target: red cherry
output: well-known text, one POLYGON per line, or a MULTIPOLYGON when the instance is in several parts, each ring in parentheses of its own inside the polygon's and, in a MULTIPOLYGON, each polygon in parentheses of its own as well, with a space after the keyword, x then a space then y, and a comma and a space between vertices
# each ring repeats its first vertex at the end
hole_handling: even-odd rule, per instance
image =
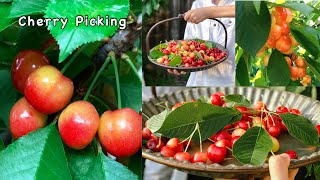
POLYGON ((158 137, 154 134, 152 133, 150 137, 150 139, 159 139, 159 137, 158 137))
POLYGON ((297 109, 290 109, 290 111, 289 112, 293 114, 301 115, 301 112, 297 109))
POLYGON ((164 51, 163 49, 163 53, 166 55, 169 55, 170 53, 170 51, 166 49, 164 51))
POLYGON ((231 142, 224 139, 223 139, 216 141, 214 144, 218 147, 222 147, 227 148, 225 147, 231 148, 232 144, 231 146, 231 142))
POLYGON ((296 152, 292 150, 288 150, 287 152, 284 152, 289 155, 290 159, 297 159, 298 157, 296 152))
POLYGON ((242 136, 236 136, 232 138, 231 143, 232 148, 234 144, 234 143, 242 136))
POLYGON ((232 138, 238 136, 243 136, 241 135, 245 134, 246 130, 239 128, 238 128, 234 130, 231 135, 232 138))
POLYGON ((220 97, 225 96, 224 93, 220 92, 218 92, 214 93, 220 96, 220 97))
POLYGON ((170 148, 175 152, 181 152, 183 149, 183 144, 181 144, 181 141, 177 138, 171 138, 166 144, 166 146, 170 148))
POLYGON ((289 25, 287 23, 283 23, 279 26, 281 27, 281 31, 282 35, 289 35, 290 31, 289 25))
POLYGON ((40 67, 49 64, 49 61, 45 54, 39 51, 33 50, 26 50, 19 52, 14 59, 11 69, 11 76, 13 83, 15 87, 20 93, 24 93, 25 85, 28 78, 31 73, 40 67))
POLYGON ((159 152, 160 151, 163 146, 164 148, 164 143, 162 142, 159 143, 159 139, 151 139, 147 142, 146 147, 146 148, 151 150, 155 152, 159 152))
POLYGON ((142 142, 141 133, 142 121, 141 117, 135 110, 128 108, 119 109, 114 111, 108 111, 104 112, 100 118, 98 133, 99 140, 102 146, 106 151, 114 156, 119 157, 130 156, 136 153, 141 147, 142 142))
POLYGON ((234 127, 233 126, 231 123, 230 125, 226 125, 223 129, 224 130, 228 130, 234 127))
POLYGON ((221 97, 220 96, 216 94, 212 94, 210 98, 211 99, 211 103, 214 105, 219 106, 221 106, 221 97))
POLYGON ((320 136, 320 124, 315 126, 318 131, 318 135, 320 136))
POLYGON ((277 114, 288 113, 289 111, 287 107, 283 106, 279 106, 278 108, 277 106, 276 112, 277 114))
POLYGON ((187 152, 181 152, 177 153, 174 157, 176 160, 181 161, 190 161, 191 159, 191 157, 189 153, 187 152))
POLYGON ((197 163, 199 162, 206 163, 207 159, 207 157, 206 153, 202 152, 196 152, 196 153, 192 155, 191 160, 192 163, 197 163))
POLYGON ((174 157, 176 153, 175 152, 175 151, 170 148, 171 147, 165 146, 163 147, 162 147, 160 152, 162 156, 167 157, 174 157))
POLYGON ((237 106, 238 107, 234 107, 242 113, 242 115, 241 121, 242 120, 243 121, 247 121, 251 122, 253 120, 249 117, 253 115, 249 113, 248 114, 247 111, 250 111, 250 109, 245 107, 237 106), (247 113, 243 113, 244 112, 245 112, 247 113))
POLYGON ((281 131, 281 130, 280 126, 272 126, 274 125, 270 126, 267 128, 268 133, 272 136, 274 137, 278 137, 280 135, 281 131))
POLYGON ((239 121, 235 123, 234 122, 234 127, 237 128, 241 128, 245 130, 246 130, 250 127, 249 126, 247 121, 240 121, 242 120, 239 121))
POLYGON ((267 127, 272 126, 280 126, 280 121, 278 120, 282 120, 277 117, 278 116, 273 115, 269 115, 265 117, 264 120, 266 123, 267 127))
POLYGON ((210 137, 210 139, 214 141, 218 141, 224 139, 228 141, 230 141, 232 137, 231 136, 228 132, 224 131, 223 131, 221 132, 220 132, 210 137))
POLYGON ((146 127, 144 129, 143 127, 142 134, 142 138, 148 140, 152 137, 151 136, 152 132, 146 127))
POLYGON ((213 144, 209 146, 207 150, 207 157, 211 162, 215 163, 219 163, 223 162, 226 156, 227 152, 226 148, 224 147, 217 147, 217 146, 213 144))

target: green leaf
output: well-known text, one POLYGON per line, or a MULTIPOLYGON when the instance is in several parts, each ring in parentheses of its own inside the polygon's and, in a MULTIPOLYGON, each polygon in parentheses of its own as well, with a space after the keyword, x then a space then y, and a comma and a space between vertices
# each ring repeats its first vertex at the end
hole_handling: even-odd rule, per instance
POLYGON ((307 16, 310 16, 313 12, 315 9, 309 5, 304 3, 294 2, 286 2, 283 4, 279 6, 287 7, 289 8, 300 12, 307 16))
POLYGON ((17 52, 15 47, 4 45, 0 44, 0 67, 1 65, 1 64, 9 66, 11 69, 11 65, 13 61, 15 56, 16 56, 17 52))
POLYGON ((141 174, 142 170, 141 155, 141 150, 139 151, 134 155, 130 157, 130 160, 128 168, 139 177, 140 180, 142 180, 142 172, 141 174))
POLYGON ((236 24, 236 40, 237 44, 241 46, 245 51, 249 52, 251 56, 255 57, 257 52, 261 49, 266 42, 268 37, 271 25, 271 19, 269 11, 266 3, 262 1, 260 5, 260 14, 258 14, 255 7, 253 2, 249 1, 236 1, 236 15, 237 19, 236 24))
POLYGON ((281 53, 277 50, 273 50, 273 51, 269 59, 269 61, 267 69, 268 76, 270 81, 270 85, 275 86, 285 86, 289 84, 290 80, 290 71, 287 63, 282 53, 281 53))
POLYGON ((207 96, 200 96, 198 100, 197 101, 205 103, 207 103, 211 104, 211 99, 207 96))
POLYGON ((226 102, 228 107, 233 106, 239 106, 250 107, 252 104, 251 103, 245 96, 237 94, 233 94, 231 95, 227 95, 224 97, 224 101, 226 102))
POLYGON ((305 61, 307 65, 314 74, 319 81, 320 79, 320 64, 319 62, 312 59, 308 57, 305 58, 306 61, 305 61))
POLYGON ((8 17, 10 13, 11 8, 11 4, 9 4, 1 3, 0 6, 0 32, 5 29, 9 26, 12 25, 15 21, 15 19, 12 19, 8 17))
POLYGON ((10 112, 12 107, 16 101, 18 96, 18 92, 15 89, 12 83, 11 78, 10 71, 8 70, 0 70, 0 108, 0 119, 8 128, 8 123, 10 112))
POLYGON ((158 114, 153 116, 147 121, 147 126, 149 130, 150 128, 150 131, 154 133, 158 131, 160 129, 166 118, 171 111, 167 109, 165 109, 165 110, 158 114))
POLYGON ((70 171, 72 176, 72 179, 76 180, 97 179, 113 180, 114 179, 137 179, 136 175, 134 174, 123 165, 107 157, 100 151, 96 157, 92 146, 88 146, 88 147, 82 150, 75 150, 68 148, 66 148, 67 157, 69 164, 70 171))
POLYGON ((0 140, 0 152, 5 149, 5 146, 1 138, 0 140))
POLYGON ((123 76, 120 76, 120 84, 121 98, 123 107, 126 107, 131 108, 139 112, 141 109, 142 103, 141 105, 142 93, 142 83, 140 77, 138 77, 132 70, 131 73, 123 76))
MULTIPOLYGON (((161 127, 157 132, 162 134, 167 137, 175 137, 181 139, 186 139, 192 132, 195 128, 197 123, 199 124, 201 135, 201 139, 204 140, 216 133, 220 130, 227 125, 235 122, 241 119, 241 113, 237 110, 233 108, 229 108, 217 106, 211 104, 198 102, 188 102, 179 107, 170 113, 166 118, 161 127)), ((193 139, 199 141, 200 139, 197 132, 193 137, 193 139)))
POLYGON ((91 65, 92 65, 92 62, 89 57, 84 54, 79 54, 81 55, 77 56, 77 60, 72 62, 70 66, 73 68, 68 68, 64 74, 67 77, 71 79, 75 78, 78 75, 86 68, 91 65))
POLYGON ((162 57, 163 55, 164 57, 164 53, 161 51, 157 49, 153 49, 150 54, 150 57, 155 60, 158 58, 162 57))
POLYGON ((257 14, 260 14, 260 9, 261 1, 253 1, 254 6, 257 12, 257 14))
POLYGON ((43 14, 45 11, 49 0, 30 0, 26 1, 22 0, 14 0, 12 4, 11 12, 10 13, 10 17, 14 18, 26 15, 43 14))
POLYGON ((4 150, 0 154, 1 163, 0 166, 0 177, 6 177, 6 179, 57 179, 66 180, 71 179, 70 173, 68 167, 67 160, 65 156, 62 142, 58 132, 54 124, 47 127, 31 133, 21 138, 10 145, 4 150), (7 168, 9 167, 15 167, 13 168, 7 168))
POLYGON ((286 114, 282 114, 278 115, 282 118, 283 123, 285 124, 288 129, 289 134, 294 137, 298 139, 303 143, 309 145, 319 146, 319 139, 317 133, 318 133, 317 130, 313 124, 306 118, 305 117, 294 114, 288 113, 284 113, 286 114))
POLYGON ((12 2, 14 0, 0 0, 0 2, 12 2))
POLYGON ((197 51, 194 51, 194 53, 195 53, 197 58, 199 59, 203 59, 202 55, 197 51))
POLYGON ((315 57, 318 58, 320 54, 319 52, 320 50, 320 45, 319 40, 320 42, 319 36, 320 38, 320 32, 315 29, 311 27, 299 24, 290 23, 291 32, 292 34, 298 43, 303 47, 311 54, 315 57))
POLYGON ((263 128, 259 127, 254 127, 249 129, 248 129, 245 134, 238 139, 233 146, 232 153, 233 151, 233 156, 240 162, 243 164, 260 165, 265 162, 266 159, 273 146, 273 143, 270 137, 270 136, 263 128))
POLYGON ((181 64, 182 60, 182 57, 181 56, 177 56, 175 57, 170 61, 168 65, 174 67, 175 67, 181 64))
POLYGON ((241 86, 250 86, 249 73, 248 73, 249 71, 247 65, 247 63, 244 57, 242 55, 237 65, 236 72, 236 78, 238 82, 239 82, 241 86))
POLYGON ((314 173, 316 180, 320 180, 320 162, 315 163, 313 165, 314 173))
POLYGON ((17 47, 18 51, 29 49, 33 49, 40 50, 50 37, 51 37, 48 30, 44 27, 34 26, 36 27, 29 26, 25 26, 27 27, 21 27, 20 34, 19 32, 17 43, 17 47))
POLYGON ((57 26, 53 26, 53 22, 51 22, 48 28, 55 39, 58 43, 60 48, 59 61, 60 62, 64 61, 75 49, 84 44, 91 42, 97 41, 107 37, 111 37, 118 29, 119 25, 115 26, 106 26, 104 22, 104 26, 87 26, 83 23, 76 27, 76 16, 82 16, 89 15, 88 19, 92 18, 96 18, 99 16, 106 20, 106 15, 109 16, 108 20, 115 18, 119 21, 120 19, 124 19, 127 17, 129 9, 129 0, 108 1, 100 0, 99 1, 93 0, 80 1, 76 0, 71 0, 67 1, 63 0, 51 0, 48 5, 45 15, 46 18, 68 18, 69 20, 65 28, 61 30, 62 26, 62 23, 58 21, 57 26), (71 8, 65 8, 67 7, 73 7, 71 8))
POLYGON ((213 48, 214 47, 212 42, 208 41, 206 42, 205 43, 208 49, 209 48, 213 48))

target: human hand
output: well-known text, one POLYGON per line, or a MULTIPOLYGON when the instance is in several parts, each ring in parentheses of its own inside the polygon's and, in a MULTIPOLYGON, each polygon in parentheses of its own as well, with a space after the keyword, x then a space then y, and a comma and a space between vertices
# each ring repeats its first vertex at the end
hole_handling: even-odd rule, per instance
POLYGON ((197 24, 209 18, 210 10, 209 8, 198 8, 196 9, 190 10, 185 13, 184 18, 185 21, 190 22, 196 24, 197 24))
POLYGON ((168 72, 172 74, 178 75, 182 75, 187 73, 184 71, 180 71, 180 72, 177 70, 175 70, 167 69, 168 72))
POLYGON ((269 168, 270 176, 262 178, 264 179, 262 180, 294 180, 295 177, 299 169, 296 169, 289 171, 288 168, 290 164, 290 158, 288 154, 284 153, 283 154, 271 156, 269 160, 269 168))

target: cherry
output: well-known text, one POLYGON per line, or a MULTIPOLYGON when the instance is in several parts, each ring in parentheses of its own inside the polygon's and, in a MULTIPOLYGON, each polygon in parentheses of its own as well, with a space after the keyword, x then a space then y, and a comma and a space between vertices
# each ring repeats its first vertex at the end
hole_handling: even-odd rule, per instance
POLYGON ((224 93, 220 92, 218 92, 214 93, 220 96, 220 97, 225 96, 224 93))
POLYGON ((72 148, 77 150, 85 148, 92 141, 96 134, 99 126, 99 115, 94 106, 90 103, 86 101, 76 101, 67 106, 62 112, 59 117, 58 122, 58 126, 59 132, 64 143, 68 146, 72 148))
POLYGON ((19 52, 14 59, 11 69, 11 76, 13 83, 15 87, 20 93, 24 93, 25 85, 26 82, 30 74, 37 69, 42 66, 47 65, 49 64, 49 60, 46 56, 46 55, 39 51, 33 50, 25 50, 20 52, 19 52))
POLYGON ((192 163, 197 163, 199 162, 206 163, 207 159, 207 157, 206 153, 202 152, 196 152, 196 153, 192 155, 191 160, 192 163))
POLYGON ((223 129, 225 131, 230 129, 234 127, 233 126, 231 123, 230 125, 226 125, 223 129))
POLYGON ((213 144, 212 144, 208 147, 207 152, 207 157, 211 162, 215 163, 219 163, 223 162, 226 156, 227 152, 226 148, 224 147, 219 147, 213 144))
POLYGON ((232 137, 231 136, 228 132, 224 131, 220 131, 222 132, 219 132, 216 134, 210 137, 210 139, 214 141, 218 141, 223 139, 229 141, 230 141, 232 137))
POLYGON ((189 144, 187 143, 190 142, 189 145, 190 147, 193 143, 193 141, 189 140, 185 141, 184 140, 183 144, 185 147, 189 144))
POLYGON ((268 39, 265 45, 269 48, 275 48, 276 46, 276 40, 271 39, 273 38, 268 38, 268 39))
POLYGON ((107 111, 103 113, 100 119, 100 123, 98 131, 98 136, 101 144, 104 149, 109 153, 117 157, 131 156, 137 152, 141 147, 142 140, 141 135, 141 131, 142 121, 141 117, 137 112, 132 109, 128 108, 124 108, 119 110, 111 111, 107 111))
POLYGON ((288 150, 287 152, 284 152, 289 155, 290 159, 297 159, 298 157, 296 152, 292 150, 288 150))
POLYGON ((305 60, 301 57, 299 55, 296 60, 294 62, 297 67, 302 68, 306 68, 305 60))
POLYGON ((24 97, 23 97, 15 103, 11 110, 9 120, 9 127, 11 134, 14 139, 17 139, 31 132, 43 127, 47 124, 47 120, 48 116, 37 111, 28 103, 24 97))
POLYGON ((318 131, 318 135, 320 136, 320 124, 315 126, 318 131))
POLYGON ((277 114, 288 113, 289 111, 287 107, 283 106, 279 106, 278 108, 277 106, 276 112, 277 114))
POLYGON ((163 49, 163 53, 166 55, 169 55, 170 53, 170 51, 166 49, 164 51, 163 49))
POLYGON ((150 139, 159 139, 159 137, 152 133, 150 137, 150 139))
POLYGON ((273 115, 269 115, 265 117, 264 120, 266 123, 267 127, 272 126, 272 125, 275 126, 280 126, 280 121, 278 120, 280 120, 277 116, 273 115))
POLYGON ((247 121, 251 122, 252 121, 250 117, 251 116, 253 115, 249 113, 246 112, 249 111, 250 111, 250 109, 245 107, 237 106, 238 107, 234 107, 242 113, 242 116, 241 121, 247 121), (245 112, 247 113, 244 113, 245 112))
POLYGON ((232 148, 234 144, 234 143, 242 136, 236 136, 232 138, 231 143, 232 148))
POLYGON ((174 157, 176 153, 175 152, 174 150, 167 146, 163 146, 165 147, 162 147, 160 152, 162 156, 167 157, 174 157))
POLYGON ((272 125, 268 127, 267 130, 270 135, 274 137, 278 137, 280 135, 281 131, 281 130, 280 126, 278 126, 272 125))
POLYGON ((217 94, 212 94, 210 98, 212 104, 217 106, 221 106, 221 97, 217 94))
POLYGON ((25 91, 25 97, 32 107, 33 106, 39 112, 47 114, 51 114, 57 112, 61 110, 65 107, 72 97, 74 88, 73 83, 70 79, 66 78, 59 70, 52 66, 47 65, 41 67, 37 69, 31 74, 26 82, 25 91))
POLYGON ((293 15, 290 9, 289 8, 285 8, 286 10, 287 17, 286 18, 286 23, 288 24, 292 21, 293 17, 293 15))
POLYGON ((302 78, 306 76, 306 70, 305 68, 301 68, 292 66, 290 67, 289 67, 292 79, 293 78, 302 78))
POLYGON ((178 152, 174 157, 176 160, 181 161, 190 161, 191 159, 190 154, 187 152, 178 152))
POLYGON ((270 36, 269 34, 270 38, 272 38, 274 40, 278 40, 280 38, 282 31, 282 30, 281 26, 280 26, 276 24, 272 26, 270 30, 270 36))
POLYGON ((290 31, 289 25, 287 23, 283 23, 280 25, 281 29, 281 34, 284 35, 289 35, 290 31))
POLYGON ((292 62, 290 58, 286 56, 284 57, 289 67, 292 66, 292 62))
POLYGON ((238 136, 243 136, 241 135, 245 134, 246 130, 239 128, 238 128, 234 130, 231 135, 232 138, 238 136))
POLYGON ((163 146, 164 148, 164 144, 161 140, 161 142, 159 142, 159 139, 151 139, 147 142, 146 147, 146 148, 151 150, 155 152, 159 152, 160 151, 163 146))
POLYGON ((287 36, 281 36, 276 42, 276 50, 277 48, 280 52, 284 52, 288 51, 291 47, 292 42, 291 41, 289 37, 287 36))
POLYGON ((301 112, 297 109, 290 109, 289 112, 293 114, 301 115, 301 112))
POLYGON ((224 139, 222 139, 217 141, 214 143, 214 144, 219 147, 224 147, 227 148, 225 147, 231 148, 232 145, 231 142, 224 139))
POLYGON ((254 117, 252 120, 252 126, 255 127, 261 127, 265 129, 266 129, 266 122, 259 117, 254 117))
POLYGON ((273 152, 277 152, 279 150, 280 146, 280 144, 278 140, 274 137, 270 136, 271 140, 272 138, 273 146, 271 151, 273 152))
POLYGON ((144 129, 143 127, 142 134, 142 138, 148 140, 152 137, 151 136, 152 132, 146 127, 144 129))
POLYGON ((184 102, 181 102, 177 103, 172 107, 172 111, 184 104, 184 102))
POLYGON ((234 124, 235 129, 236 128, 240 128, 246 130, 249 128, 248 122, 246 121, 240 121, 242 120, 239 121, 235 123, 234 124))
POLYGON ((171 138, 166 144, 166 146, 170 148, 175 152, 179 152, 183 151, 183 147, 184 148, 183 144, 181 144, 181 141, 177 138, 171 138))

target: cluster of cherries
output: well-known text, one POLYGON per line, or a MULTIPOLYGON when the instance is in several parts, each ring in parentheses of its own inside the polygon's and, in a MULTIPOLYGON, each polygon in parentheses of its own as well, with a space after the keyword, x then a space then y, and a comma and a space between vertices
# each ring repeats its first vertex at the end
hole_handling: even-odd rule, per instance
POLYGON ((275 48, 287 56, 285 58, 287 62, 290 69, 291 79, 294 81, 300 80, 300 83, 304 86, 308 86, 311 82, 311 77, 305 73, 307 68, 303 58, 294 54, 293 48, 299 45, 295 38, 290 34, 290 30, 289 23, 293 20, 293 15, 290 9, 281 7, 275 7, 271 14, 272 22, 271 27, 268 39, 264 47, 257 53, 257 57, 263 57, 264 66, 268 66, 270 54, 265 54, 266 48, 275 48))
MULTIPOLYGON (((275 112, 269 111, 267 107, 263 102, 259 101, 254 105, 253 109, 247 107, 237 106, 233 107, 241 112, 242 118, 238 122, 225 126, 222 131, 215 134, 209 138, 212 143, 205 152, 195 152, 192 156, 187 152, 188 144, 192 145, 190 139, 182 141, 176 138, 169 139, 165 137, 158 137, 154 134, 146 127, 142 131, 142 138, 148 141, 145 147, 155 152, 160 152, 165 157, 173 157, 179 161, 185 160, 194 163, 200 162, 205 163, 222 163, 230 152, 235 142, 250 128, 255 126, 264 128, 269 134, 273 144, 272 152, 277 152, 280 147, 280 143, 276 138, 283 132, 289 131, 278 114, 287 113, 291 113, 301 115, 301 112, 297 109, 292 108, 290 109, 284 106, 278 106, 275 112)), ((210 96, 212 105, 226 107, 226 103, 224 101, 224 93, 218 92, 210 96)), ((297 158, 297 153, 291 149, 286 152, 292 160, 297 158)), ((172 110, 184 104, 184 101, 173 106, 172 110)), ((317 125, 316 127, 320 137, 320 125, 317 125)))
POLYGON ((219 61, 224 58, 227 54, 221 50, 217 48, 209 48, 205 43, 201 43, 197 41, 193 40, 183 40, 181 41, 171 41, 169 42, 167 47, 160 49, 164 54, 164 56, 157 59, 157 63, 167 65, 169 64, 170 60, 177 56, 181 56, 182 57, 182 61, 180 65, 181 66, 188 68, 189 67, 199 67, 204 66, 211 63, 211 62, 215 62, 219 61), (195 52, 198 52, 201 56, 202 57, 197 56, 195 52), (169 59, 169 55, 173 55, 171 59, 169 59))
POLYGON ((20 52, 15 58, 12 66, 11 77, 14 85, 17 90, 25 96, 17 101, 11 109, 9 123, 11 135, 15 140, 48 124, 48 115, 56 113, 63 110, 58 119, 58 126, 59 132, 64 143, 70 147, 78 150, 84 148, 92 142, 96 134, 98 134, 99 140, 103 148, 112 155, 119 157, 132 155, 138 151, 141 147, 141 138, 139 129, 142 121, 141 116, 134 110, 127 108, 111 111, 105 111, 100 118, 96 109, 90 102, 84 101, 75 101, 68 105, 73 95, 74 87, 72 80, 64 76, 58 69, 53 66, 49 65, 49 59, 40 51, 30 50, 26 50, 20 52), (125 143, 124 138, 131 138, 130 143, 125 143))

